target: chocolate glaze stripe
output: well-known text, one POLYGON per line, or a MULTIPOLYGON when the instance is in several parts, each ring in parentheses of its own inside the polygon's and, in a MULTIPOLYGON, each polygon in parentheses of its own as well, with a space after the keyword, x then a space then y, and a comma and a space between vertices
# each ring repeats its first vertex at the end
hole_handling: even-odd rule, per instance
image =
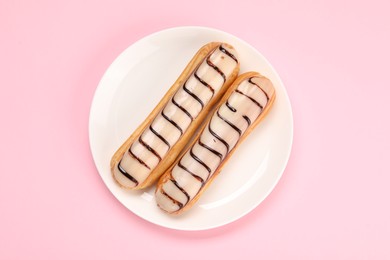
POLYGON ((205 180, 204 180, 199 176, 193 173, 187 168, 185 166, 181 164, 181 159, 178 163, 178 167, 179 167, 186 171, 187 172, 200 182, 201 182, 202 187, 203 185, 204 184, 205 180))
POLYGON ((228 101, 228 99, 225 104, 226 104, 226 105, 232 112, 236 112, 237 110, 232 106, 231 105, 228 101))
POLYGON ((247 95, 240 91, 240 90, 237 89, 234 91, 242 95, 243 95, 249 99, 258 106, 262 109, 263 109, 263 106, 259 103, 253 98, 247 95))
POLYGON ((173 198, 162 189, 161 188, 161 193, 167 197, 169 199, 175 204, 179 207, 180 210, 183 206, 183 205, 182 203, 178 201, 173 198))
POLYGON ((134 154, 131 150, 132 145, 128 150, 129 154, 141 164, 150 170, 151 170, 150 166, 149 166, 142 160, 134 154))
POLYGON ((184 108, 175 101, 175 96, 173 96, 172 99, 172 103, 185 113, 191 120, 192 122, 193 120, 193 116, 184 108))
POLYGON ((120 172, 131 181, 136 184, 134 185, 137 186, 139 184, 137 180, 123 169, 120 164, 121 164, 122 159, 118 164, 117 167, 120 172))
POLYGON ((215 90, 206 82, 198 76, 196 72, 198 71, 194 72, 194 74, 193 74, 196 79, 200 82, 211 91, 214 96, 214 94, 215 90))
MULTIPOLYGON (((185 195, 187 200, 184 204, 173 198, 169 195, 162 189, 163 194, 169 198, 172 202, 179 206, 179 209, 187 205, 191 198, 187 191, 178 184, 177 181, 172 178, 168 179, 185 195)), ((203 187, 203 183, 202 181, 202 185, 203 187)))
POLYGON ((168 141, 163 137, 155 130, 153 128, 151 124, 149 127, 149 128, 153 134, 154 134, 167 145, 170 150, 170 146, 171 147, 168 141))
POLYGON ((210 152, 214 154, 220 158, 220 161, 222 161, 223 155, 217 151, 203 143, 203 141, 202 143, 199 137, 198 144, 201 146, 205 148, 210 151, 210 152))
POLYGON ((246 121, 248 124, 248 128, 251 124, 251 121, 248 116, 244 115, 243 116, 243 117, 246 121))
POLYGON ((190 199, 190 195, 178 184, 176 180, 172 179, 170 179, 170 181, 186 196, 187 200, 185 204, 187 204, 190 199))
POLYGON ((213 63, 212 62, 210 59, 210 56, 208 56, 206 60, 207 64, 219 73, 222 77, 225 83, 226 81, 226 77, 225 75, 220 68, 219 68, 213 63))
POLYGON ((143 141, 142 136, 142 134, 139 138, 139 140, 140 144, 144 146, 144 147, 155 155, 159 160, 159 163, 162 159, 161 157, 153 148, 143 141))
POLYGON ((193 93, 186 87, 186 83, 184 83, 183 88, 185 92, 186 92, 192 97, 199 102, 203 110, 204 104, 200 98, 193 93))
POLYGON ((211 171, 211 168, 204 162, 198 157, 193 153, 193 149, 191 147, 190 152, 190 156, 205 168, 209 173, 210 175, 211 171))
POLYGON ((236 131, 237 131, 239 135, 240 137, 242 133, 241 129, 240 129, 232 123, 225 118, 220 115, 219 110, 217 110, 217 113, 216 113, 219 118, 221 119, 236 131))
POLYGON ((179 125, 174 121, 169 118, 165 115, 164 110, 162 110, 161 113, 162 116, 169 122, 174 126, 180 131, 181 135, 183 135, 183 131, 179 125))
POLYGON ((230 57, 237 63, 238 63, 238 61, 236 57, 226 49, 221 46, 223 45, 220 45, 219 50, 221 51, 230 57))
POLYGON ((222 138, 215 133, 211 128, 210 126, 211 124, 211 120, 210 123, 208 125, 208 129, 211 134, 221 142, 224 144, 227 150, 226 155, 229 151, 230 147, 228 143, 222 138))
POLYGON ((249 78, 248 82, 258 87, 265 95, 267 99, 267 102, 269 100, 269 96, 268 95, 259 85, 252 81, 252 78, 254 77, 250 78, 249 78))

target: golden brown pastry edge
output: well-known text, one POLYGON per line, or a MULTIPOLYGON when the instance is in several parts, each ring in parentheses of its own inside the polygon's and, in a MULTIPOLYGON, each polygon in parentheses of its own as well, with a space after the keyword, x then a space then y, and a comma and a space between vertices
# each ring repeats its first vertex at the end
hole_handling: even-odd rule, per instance
POLYGON ((167 212, 162 209, 165 212, 171 215, 179 215, 190 209, 199 199, 202 195, 208 188, 214 180, 219 174, 223 168, 225 164, 231 157, 235 151, 251 132, 255 129, 268 113, 273 104, 276 97, 275 90, 272 83, 269 79, 257 72, 247 72, 239 75, 229 88, 224 95, 216 105, 213 111, 209 114, 205 123, 197 134, 192 141, 170 167, 164 175, 162 175, 156 187, 156 192, 161 188, 163 184, 171 178, 172 169, 178 162, 186 152, 190 149, 200 136, 203 131, 208 124, 215 111, 223 104, 227 101, 231 94, 238 86, 245 79, 253 77, 257 77, 264 78, 270 82, 272 87, 272 95, 270 95, 269 100, 267 104, 259 116, 248 128, 245 132, 239 139, 236 145, 224 159, 210 178, 200 190, 195 197, 191 200, 182 208, 177 211, 173 212, 167 212))
POLYGON ((226 43, 218 42, 212 42, 202 46, 187 65, 181 74, 152 111, 123 144, 119 148, 112 157, 110 165, 112 175, 116 183, 123 188, 133 190, 137 190, 146 188, 152 185, 172 164, 191 139, 196 131, 202 124, 212 108, 215 104, 225 92, 238 75, 240 64, 239 62, 229 78, 228 77, 219 91, 202 110, 196 119, 192 122, 185 132, 171 148, 163 159, 159 163, 156 167, 145 180, 145 181, 134 187, 127 187, 123 185, 115 178, 114 169, 122 158, 124 153, 128 150, 131 144, 139 137, 165 106, 176 92, 200 65, 206 57, 220 45, 223 44, 231 48, 234 48, 232 46, 226 43))

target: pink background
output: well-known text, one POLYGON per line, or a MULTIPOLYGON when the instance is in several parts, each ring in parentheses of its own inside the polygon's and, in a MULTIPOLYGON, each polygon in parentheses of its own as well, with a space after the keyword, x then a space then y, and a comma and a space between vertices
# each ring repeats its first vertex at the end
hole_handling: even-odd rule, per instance
POLYGON ((390 259, 390 166, 390 115, 389 65, 390 25, 388 1, 248 1, 242 0, 230 3, 218 0, 180 1, 97 1, 1 0, 0 5, 0 116, 1 120, 0 153, 0 259, 167 259, 173 255, 179 255, 184 259, 364 259, 390 259), (294 117, 294 144, 290 160, 282 179, 269 197, 252 212, 234 223, 210 231, 188 232, 169 230, 144 221, 123 207, 107 189, 95 168, 89 148, 88 133, 89 108, 98 82, 109 65, 125 48, 146 35, 166 28, 185 25, 197 25, 217 28, 242 38, 260 51, 272 63, 284 82, 291 100, 294 117))

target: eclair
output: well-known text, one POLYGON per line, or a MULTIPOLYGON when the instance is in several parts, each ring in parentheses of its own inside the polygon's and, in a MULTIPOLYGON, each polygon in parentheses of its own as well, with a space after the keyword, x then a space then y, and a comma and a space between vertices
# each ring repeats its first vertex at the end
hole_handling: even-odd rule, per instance
POLYGON ((155 192, 155 196, 157 204, 162 210, 170 214, 179 214, 191 208, 210 185, 237 148, 267 114, 275 99, 275 91, 272 82, 267 78, 256 72, 249 72, 241 75, 236 79, 218 103, 202 128, 198 133, 192 142, 160 179, 155 192))
POLYGON ((195 55, 178 78, 150 114, 119 148, 112 157, 110 165, 113 178, 122 187, 128 189, 140 189, 145 188, 153 184, 171 165, 191 139, 196 131, 203 122, 214 105, 223 95, 238 75, 240 65, 236 50, 227 43, 213 42, 202 47, 195 55))

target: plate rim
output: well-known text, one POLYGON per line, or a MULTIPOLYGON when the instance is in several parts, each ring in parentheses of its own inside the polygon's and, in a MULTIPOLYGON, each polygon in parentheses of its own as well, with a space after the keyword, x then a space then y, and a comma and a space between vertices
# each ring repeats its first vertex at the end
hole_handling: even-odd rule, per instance
POLYGON ((257 207, 271 194, 279 182, 285 171, 291 156, 292 148, 294 140, 294 120, 290 98, 283 82, 279 75, 273 66, 263 54, 250 44, 238 37, 222 30, 210 27, 200 26, 177 26, 155 31, 140 38, 132 43, 127 47, 118 55, 114 58, 112 62, 107 66, 96 87, 90 105, 88 127, 88 131, 89 147, 95 167, 104 184, 116 199, 127 209, 137 216, 146 221, 167 229, 186 231, 199 231, 213 229, 223 226, 236 221, 253 211, 257 207), (114 190, 108 185, 100 172, 98 165, 96 152, 93 147, 92 132, 92 127, 93 123, 92 114, 97 101, 96 98, 101 90, 104 81, 109 73, 115 65, 128 51, 144 41, 154 37, 157 35, 180 30, 196 30, 214 32, 233 38, 258 55, 262 57, 271 71, 277 78, 285 95, 289 114, 288 117, 291 121, 291 128, 289 132, 289 141, 285 159, 283 160, 283 164, 280 171, 277 175, 274 182, 269 186, 268 190, 264 193, 263 197, 255 202, 245 210, 226 221, 223 221, 217 224, 204 226, 203 228, 191 228, 175 227, 158 223, 132 210, 119 199, 115 194, 114 190))

